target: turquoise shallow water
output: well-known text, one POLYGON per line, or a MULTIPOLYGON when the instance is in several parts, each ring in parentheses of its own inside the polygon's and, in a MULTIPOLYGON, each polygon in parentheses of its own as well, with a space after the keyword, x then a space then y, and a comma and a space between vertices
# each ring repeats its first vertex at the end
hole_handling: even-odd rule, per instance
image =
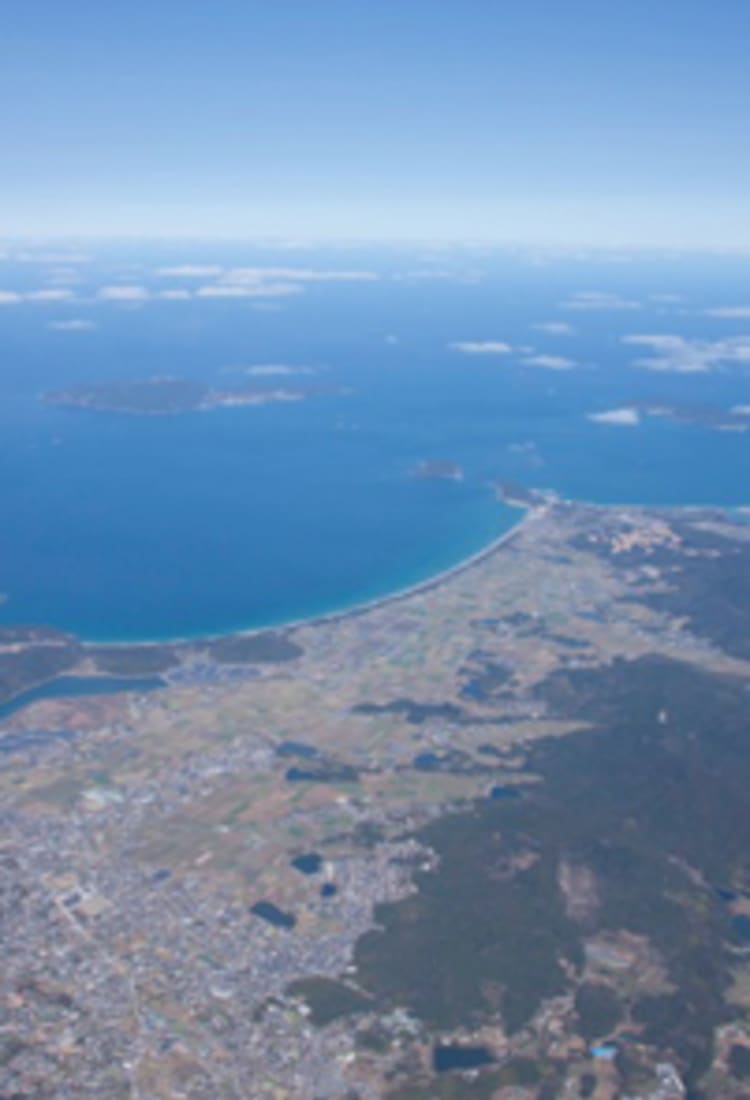
MULTIPOLYGON (((454 255, 428 260, 401 252, 284 256, 284 266, 366 268, 380 277, 368 282, 306 282, 304 291, 258 309, 252 300, 145 301, 142 305, 105 303, 95 297, 102 284, 138 282, 151 295, 176 281, 157 272, 161 266, 190 260, 278 264, 279 257, 236 248, 196 254, 183 250, 105 250, 79 270, 75 302, 8 305, 0 313, 0 401, 2 524, 0 531, 0 622, 49 622, 93 639, 161 638, 221 632, 319 615, 390 593, 438 573, 477 551, 517 521, 518 513, 497 504, 490 484, 499 477, 599 502, 747 504, 750 435, 647 417, 632 427, 593 423, 587 414, 643 402, 678 403, 696 410, 750 403, 749 365, 739 356, 696 375, 648 371, 632 365, 642 350, 623 343, 624 335, 677 333, 687 340, 739 341, 750 320, 709 317, 707 308, 743 303, 750 265, 738 259, 644 260, 629 264, 454 255), (268 364, 307 367, 316 372, 282 380, 337 389, 300 402, 161 418, 140 418, 52 408, 38 400, 45 390, 87 382, 170 373, 222 387, 244 381, 237 367, 268 364), (459 483, 418 480, 412 475, 419 461, 445 458, 461 464, 466 477, 459 483), (573 294, 592 289, 618 296, 619 308, 576 311, 563 306, 573 294), (464 341, 506 341, 514 351, 502 356, 460 354, 448 345, 464 341), (563 372, 523 363, 538 354, 566 356, 575 366, 563 372), (92 322, 94 329, 64 330, 48 326, 71 318, 92 322), (550 334, 536 325, 566 321, 575 331, 550 334), (441 278, 405 277, 416 268, 443 273, 441 278)), ((52 276, 52 264, 10 264, 0 269, 0 288, 37 287, 52 276)))

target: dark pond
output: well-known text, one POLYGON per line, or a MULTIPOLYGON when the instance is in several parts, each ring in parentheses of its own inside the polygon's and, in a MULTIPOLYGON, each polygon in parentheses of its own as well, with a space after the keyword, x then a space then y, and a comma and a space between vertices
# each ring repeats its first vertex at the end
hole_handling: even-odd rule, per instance
POLYGON ((306 767, 293 766, 285 772, 285 779, 290 782, 319 782, 323 783, 356 782, 358 778, 357 770, 347 765, 317 763, 313 761, 306 767))
POLYGON ((318 751, 315 746, 302 742, 288 740, 279 744, 276 749, 277 755, 281 757, 300 757, 306 759, 312 759, 318 755, 318 751))
POLYGON ((494 1060, 487 1048, 481 1046, 439 1045, 434 1048, 433 1055, 433 1065, 436 1072, 440 1073, 455 1070, 468 1070, 491 1064, 494 1060))
POLYGON ((475 700, 476 701, 486 701, 488 694, 486 689, 478 680, 473 680, 468 682, 461 688, 460 693, 461 697, 475 700))
POLYGON ((497 785, 491 788, 490 793, 490 798, 497 801, 502 800, 513 800, 521 797, 521 793, 517 787, 497 785))
POLYGON ((323 861, 321 856, 316 853, 309 853, 296 857, 291 860, 291 866, 305 875, 310 875, 318 873, 322 866, 323 861))
POLYGON ((271 902, 265 900, 254 904, 251 908, 251 912, 255 915, 276 927, 289 930, 294 927, 296 923, 296 919, 293 915, 282 910, 271 902))
POLYGON ((736 915, 731 922, 731 930, 733 939, 744 944, 750 943, 750 917, 743 915, 736 915))

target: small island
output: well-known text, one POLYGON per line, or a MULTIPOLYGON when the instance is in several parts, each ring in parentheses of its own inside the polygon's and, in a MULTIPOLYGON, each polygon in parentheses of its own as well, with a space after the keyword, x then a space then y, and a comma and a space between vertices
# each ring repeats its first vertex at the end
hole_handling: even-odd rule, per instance
POLYGON ((309 392, 302 389, 280 388, 267 389, 254 387, 226 390, 217 390, 193 381, 171 377, 156 378, 78 385, 65 389, 45 392, 42 399, 48 404, 63 407, 138 415, 156 416, 173 415, 196 411, 207 411, 219 408, 266 404, 273 402, 303 400, 309 392))
POLYGON ((539 508, 559 501, 559 497, 555 490, 534 488, 529 488, 519 483, 510 481, 495 482, 495 491, 497 499, 508 506, 526 509, 539 508))
POLYGON ((457 463, 447 460, 423 460, 416 466, 415 477, 422 480, 439 480, 464 481, 464 471, 457 463))
POLYGON ((726 409, 716 405, 706 404, 677 404, 668 402, 650 403, 641 402, 633 405, 642 415, 652 418, 670 420, 678 424, 698 426, 720 431, 744 432, 750 430, 750 409, 741 405, 726 409))

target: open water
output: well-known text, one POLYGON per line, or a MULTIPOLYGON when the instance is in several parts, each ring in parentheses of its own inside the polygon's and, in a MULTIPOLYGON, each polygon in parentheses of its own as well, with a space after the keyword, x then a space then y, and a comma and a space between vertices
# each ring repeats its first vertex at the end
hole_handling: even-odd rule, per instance
POLYGON ((0 594, 0 622, 47 622, 93 639, 153 639, 231 631, 315 616, 393 592, 460 562, 516 523, 520 514, 497 503, 491 485, 498 478, 556 490, 565 496, 607 503, 744 505, 750 503, 750 433, 709 427, 705 416, 750 403, 750 316, 717 316, 709 311, 750 305, 750 260, 739 257, 562 257, 484 252, 394 250, 272 251, 245 246, 186 245, 99 247, 90 258, 10 253, 0 269, 0 463, 0 594), (245 384, 319 386, 328 390, 303 401, 164 417, 141 417, 51 407, 39 399, 50 388, 171 374, 223 388, 245 384), (261 281, 300 286, 300 293, 221 299, 197 293, 201 287, 231 284, 236 265, 303 269, 308 275, 262 275, 261 281), (689 407, 696 424, 642 415, 636 424, 596 423, 588 415, 647 403, 689 407), (645 369, 634 362, 655 352, 623 341, 643 334, 678 336, 688 343, 668 369, 645 369), (451 460, 465 470, 462 482, 420 480, 413 470, 423 460, 451 460), (449 345, 464 342, 507 342, 510 354, 466 354, 449 345), (309 272, 364 270, 376 278, 355 280, 312 279, 309 272), (103 287, 141 287, 141 300, 113 301, 100 295, 103 287), (241 368, 270 365, 308 369, 299 375, 247 375, 241 368), (162 269, 189 263, 215 265, 221 272, 172 275, 162 269), (711 348, 707 369, 685 372, 690 350, 711 348), (70 300, 7 299, 41 290, 69 291, 70 300), (567 371, 524 362, 541 355, 570 359, 567 371), (190 290, 190 299, 156 297, 162 290, 190 290), (612 295, 607 301, 577 298, 580 292, 612 295), (539 329, 550 322, 570 325, 570 332, 539 329))

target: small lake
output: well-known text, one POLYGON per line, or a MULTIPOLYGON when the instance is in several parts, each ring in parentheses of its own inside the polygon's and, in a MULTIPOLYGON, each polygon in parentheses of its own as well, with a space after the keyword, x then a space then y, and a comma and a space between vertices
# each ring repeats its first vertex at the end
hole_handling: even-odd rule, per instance
POLYGON ((323 858, 317 853, 308 853, 294 858, 291 862, 292 867, 301 873, 307 875, 317 874, 321 870, 323 863, 323 858))
POLYGON ((742 944, 743 946, 750 945, 750 917, 744 914, 740 914, 733 917, 731 924, 732 937, 734 941, 742 944))
POLYGON ((280 929, 291 930, 296 924, 296 919, 293 915, 282 910, 272 902, 264 900, 254 904, 251 908, 250 912, 275 927, 280 929))
POLYGON ((435 1047, 433 1054, 433 1063, 435 1071, 439 1073, 455 1070, 467 1070, 481 1067, 493 1063, 494 1059, 486 1047, 479 1046, 444 1045, 435 1047))

